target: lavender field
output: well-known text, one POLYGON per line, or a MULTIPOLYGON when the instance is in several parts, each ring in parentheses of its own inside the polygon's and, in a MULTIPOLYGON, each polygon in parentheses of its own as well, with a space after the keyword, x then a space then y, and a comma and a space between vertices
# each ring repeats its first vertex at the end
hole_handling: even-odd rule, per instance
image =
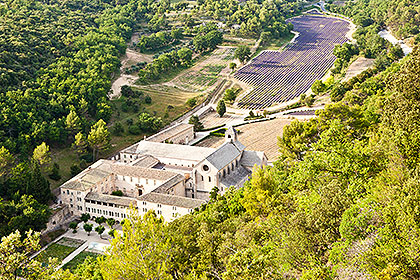
POLYGON ((264 51, 236 73, 234 77, 251 85, 254 89, 248 94, 238 101, 239 108, 256 109, 260 109, 272 106, 277 103, 286 102, 299 96, 307 91, 311 86, 315 80, 322 78, 333 65, 336 58, 333 54, 333 49, 336 44, 342 44, 347 41, 346 34, 349 30, 349 23, 340 19, 311 15, 304 15, 304 16, 293 18, 289 20, 294 26, 294 30, 300 33, 295 42, 291 44, 282 52, 276 51, 264 51))

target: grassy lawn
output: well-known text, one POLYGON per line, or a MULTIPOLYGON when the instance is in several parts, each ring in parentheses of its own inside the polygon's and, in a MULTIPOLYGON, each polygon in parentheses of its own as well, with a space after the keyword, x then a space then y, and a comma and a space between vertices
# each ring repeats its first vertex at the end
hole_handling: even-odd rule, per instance
POLYGON ((294 35, 294 34, 291 33, 286 36, 278 39, 272 39, 267 45, 263 47, 263 49, 272 50, 280 50, 278 49, 286 45, 289 41, 293 39, 294 35))
POLYGON ((52 258, 57 258, 60 262, 71 253, 77 249, 78 248, 67 246, 62 245, 55 243, 50 245, 47 249, 40 253, 36 258, 39 261, 43 263, 48 263, 48 259, 51 257, 52 258))
POLYGON ((87 257, 90 257, 95 258, 100 255, 100 254, 84 251, 82 252, 69 262, 64 265, 63 268, 64 270, 68 269, 73 272, 77 267, 78 265, 83 263, 87 257))
POLYGON ((281 50, 281 48, 286 46, 286 44, 290 42, 293 38, 294 36, 295 35, 291 33, 286 36, 282 38, 277 39, 273 39, 267 44, 263 46, 260 46, 252 56, 253 57, 255 57, 264 50, 281 50))

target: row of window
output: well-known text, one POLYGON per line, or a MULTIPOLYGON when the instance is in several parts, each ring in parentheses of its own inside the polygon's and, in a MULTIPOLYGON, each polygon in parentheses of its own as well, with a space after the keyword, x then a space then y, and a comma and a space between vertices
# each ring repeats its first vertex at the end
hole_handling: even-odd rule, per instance
MULTIPOLYGON (((74 195, 74 193, 69 191, 70 190, 66 190, 66 192, 64 189, 62 193, 65 195, 65 194, 69 195, 71 195, 69 194, 74 195)), ((80 195, 82 193, 79 191, 78 190, 77 195, 80 195)))
POLYGON ((126 218, 126 214, 117 212, 110 211, 98 209, 86 207, 86 211, 89 213, 104 215, 108 215, 109 216, 114 217, 114 216, 118 218, 121 216, 121 218, 126 218))
POLYGON ((85 199, 85 202, 88 203, 100 205, 112 207, 120 207, 117 204, 104 202, 91 200, 85 199))

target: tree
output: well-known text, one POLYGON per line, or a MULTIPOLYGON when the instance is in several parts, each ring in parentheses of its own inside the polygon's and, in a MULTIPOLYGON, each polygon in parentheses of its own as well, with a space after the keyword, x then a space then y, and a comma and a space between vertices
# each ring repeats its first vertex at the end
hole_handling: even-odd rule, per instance
MULTIPOLYGON (((100 270, 99 264, 96 257, 87 256, 84 261, 83 263, 79 264, 73 272, 73 277, 75 277, 75 279, 70 279, 73 280, 102 280, 104 279, 100 270)), ((66 280, 65 278, 62 280, 66 280)))
POLYGON ((8 174, 9 174, 13 164, 13 158, 9 151, 3 146, 0 149, 0 177, 3 182, 6 178, 8 174))
POLYGON ((178 50, 177 54, 181 62, 181 64, 186 66, 190 65, 190 64, 192 60, 192 54, 193 54, 192 50, 191 50, 187 48, 183 48, 179 50, 178 50))
POLYGON ((194 126, 194 130, 195 132, 198 131, 202 130, 204 127, 202 123, 200 121, 198 116, 196 115, 192 115, 189 120, 189 124, 193 124, 194 126))
POLYGON ((33 160, 37 161, 41 166, 43 166, 51 162, 49 147, 45 142, 43 142, 35 148, 33 152, 33 157, 32 155, 33 160))
POLYGON ((249 47, 247 46, 241 45, 235 50, 234 57, 236 58, 242 63, 243 63, 248 60, 251 56, 251 52, 249 47))
POLYGON ((106 221, 106 222, 111 229, 112 229, 116 222, 115 219, 111 218, 108 218, 106 221))
POLYGON ((20 232, 25 232, 31 230, 40 231, 46 228, 46 225, 51 215, 51 211, 48 206, 40 203, 31 196, 24 195, 20 197, 19 196, 17 201, 0 201, 0 217, 3 217, 0 220, 0 237, 8 235, 17 230, 20 232))
POLYGON ((133 279, 172 279, 170 271, 172 264, 170 256, 173 251, 172 237, 168 232, 168 228, 162 218, 157 218, 155 212, 148 212, 142 217, 132 209, 133 212, 128 220, 123 225, 123 234, 115 236, 111 243, 109 254, 104 258, 98 261, 105 279, 116 279, 121 278, 129 280, 133 279))
POLYGON ((237 65, 236 63, 232 62, 229 64, 229 68, 231 71, 232 72, 236 69, 237 65))
POLYGON ((79 155, 85 153, 87 149, 88 144, 86 138, 82 132, 80 132, 75 135, 75 140, 72 146, 73 146, 74 150, 75 148, 76 150, 79 155))
POLYGON ((34 161, 31 165, 31 169, 30 180, 28 183, 27 189, 26 193, 31 194, 35 199, 41 203, 46 204, 52 199, 52 194, 49 181, 43 176, 40 166, 38 162, 34 161))
POLYGON ((163 123, 161 118, 157 118, 147 113, 141 113, 138 118, 138 122, 137 124, 142 131, 147 132, 155 132, 159 130, 162 127, 163 123))
POLYGON ((91 230, 92 232, 93 226, 92 224, 91 224, 85 223, 83 226, 84 229, 87 233, 89 237, 91 230))
POLYGON ((71 133, 69 134, 73 135, 78 131, 81 129, 81 121, 79 117, 75 111, 73 110, 71 110, 69 114, 67 116, 65 121, 66 129, 71 133))
POLYGON ((98 217, 96 217, 95 220, 95 222, 99 224, 100 226, 101 224, 106 222, 106 218, 102 216, 98 217))
POLYGON ((102 150, 104 150, 108 148, 110 143, 110 135, 105 123, 101 118, 98 122, 93 125, 87 139, 88 142, 93 151, 93 156, 95 162, 98 153, 102 150))
POLYGON ((73 233, 76 233, 77 232, 76 228, 77 230, 77 225, 78 225, 76 221, 72 221, 69 225, 69 228, 73 229, 73 233))
POLYGON ((240 90, 239 88, 230 88, 226 90, 224 95, 223 98, 225 100, 229 102, 234 102, 240 90))
POLYGON ((60 180, 61 179, 61 175, 59 173, 59 167, 58 163, 54 163, 51 172, 48 176, 52 179, 56 181, 60 180))
POLYGON ((40 234, 29 230, 23 238, 18 230, 7 236, 2 237, 0 245, 0 279, 26 279, 30 280, 41 279, 49 279, 49 276, 54 275, 55 267, 58 265, 57 260, 51 260, 48 266, 43 266, 40 262, 35 259, 31 259, 30 256, 36 251, 40 249, 39 242, 40 234))
POLYGON ((320 80, 316 80, 311 87, 313 93, 315 94, 319 94, 325 91, 326 89, 326 85, 320 80))
POLYGON ((89 213, 83 213, 81 216, 81 220, 85 223, 87 223, 87 222, 91 217, 89 213))
POLYGON ((226 112, 226 106, 224 101, 222 100, 221 99, 218 103, 216 110, 220 117, 224 117, 223 116, 226 112))
POLYGON ((95 230, 100 236, 102 239, 102 235, 105 230, 104 226, 100 225, 101 226, 97 226, 95 229, 95 230))
POLYGON ((262 32, 260 35, 260 44, 263 45, 264 45, 268 43, 271 37, 271 32, 262 32))

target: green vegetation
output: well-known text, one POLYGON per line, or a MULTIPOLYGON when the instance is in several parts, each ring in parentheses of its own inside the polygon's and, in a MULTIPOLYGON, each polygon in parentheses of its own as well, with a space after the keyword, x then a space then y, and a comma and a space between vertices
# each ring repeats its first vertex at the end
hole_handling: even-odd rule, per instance
POLYGON ((62 269, 65 270, 69 270, 73 273, 75 273, 80 265, 85 263, 86 262, 97 262, 95 261, 98 256, 100 256, 99 254, 91 252, 83 251, 74 258, 69 262, 64 265, 62 269))
POLYGON ((37 260, 45 264, 49 264, 48 263, 49 258, 55 258, 60 262, 71 253, 77 249, 77 247, 72 247, 59 244, 55 243, 54 243, 50 245, 42 252, 36 257, 37 260))
POLYGON ((247 46, 240 45, 235 51, 234 56, 236 58, 242 63, 243 63, 249 60, 251 56, 251 52, 249 47, 247 46))
POLYGON ((420 17, 420 10, 417 2, 413 0, 402 1, 394 0, 358 0, 356 1, 345 1, 345 6, 331 4, 326 7, 333 12, 340 13, 353 18, 355 22, 358 26, 365 27, 375 24, 382 26, 387 25, 398 37, 403 38, 411 35, 415 35, 419 33, 420 17))
POLYGON ((188 67, 192 62, 192 50, 184 48, 177 51, 173 51, 167 54, 163 54, 149 63, 142 69, 139 72, 139 82, 142 84, 149 84, 155 82, 161 78, 163 73, 166 73, 173 70, 188 67))
POLYGON ((198 116, 194 115, 192 115, 189 120, 189 124, 193 124, 194 126, 194 130, 195 132, 200 131, 204 128, 203 124, 200 121, 198 116))
POLYGON ((217 103, 216 111, 220 117, 224 117, 223 116, 226 112, 226 106, 224 101, 223 100, 219 100, 218 105, 217 103))

